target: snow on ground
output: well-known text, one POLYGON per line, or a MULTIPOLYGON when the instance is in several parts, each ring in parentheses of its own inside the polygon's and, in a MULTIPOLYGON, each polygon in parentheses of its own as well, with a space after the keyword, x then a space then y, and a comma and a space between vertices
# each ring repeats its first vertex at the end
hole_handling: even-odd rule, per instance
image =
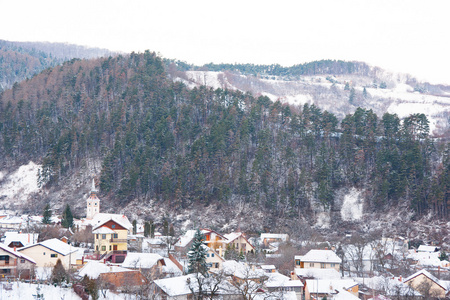
POLYGON ((50 300, 75 300, 82 299, 70 288, 65 288, 55 287, 52 285, 24 283, 18 282, 14 282, 10 284, 11 290, 7 290, 8 283, 0 283, 0 299, 35 299, 34 295, 38 295, 38 287, 39 289, 39 294, 43 294, 43 299, 50 300))
POLYGON ((4 181, 0 186, 0 198, 4 201, 17 203, 18 202, 25 202, 30 194, 38 192, 39 188, 37 184, 37 176, 40 165, 37 165, 31 161, 26 165, 20 167, 14 172, 8 175, 0 175, 0 181, 2 177, 4 181))
MULTIPOLYGON (((0 299, 22 299, 26 300, 31 299, 35 299, 35 295, 40 294, 44 297, 40 299, 51 300, 77 300, 81 299, 74 291, 72 288, 68 288, 56 287, 52 285, 42 284, 15 282, 11 283, 3 282, 0 285, 0 299), (10 290, 6 289, 11 286, 10 290)), ((99 299, 120 300, 134 300, 137 298, 133 295, 123 294, 117 294, 107 290, 105 292, 106 297, 104 297, 99 290, 99 299)))
POLYGON ((348 194, 344 195, 343 202, 341 209, 341 216, 344 221, 360 220, 363 215, 363 203, 361 195, 361 191, 360 191, 355 188, 351 188, 348 194))

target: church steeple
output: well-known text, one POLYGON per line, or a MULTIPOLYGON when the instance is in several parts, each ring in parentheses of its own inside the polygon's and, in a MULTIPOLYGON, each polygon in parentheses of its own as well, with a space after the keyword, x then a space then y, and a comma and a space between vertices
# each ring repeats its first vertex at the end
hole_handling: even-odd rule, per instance
POLYGON ((91 219, 95 216, 94 215, 100 212, 100 201, 98 197, 97 196, 97 191, 95 187, 95 182, 93 178, 92 180, 92 186, 89 197, 88 196, 87 202, 86 219, 91 219))

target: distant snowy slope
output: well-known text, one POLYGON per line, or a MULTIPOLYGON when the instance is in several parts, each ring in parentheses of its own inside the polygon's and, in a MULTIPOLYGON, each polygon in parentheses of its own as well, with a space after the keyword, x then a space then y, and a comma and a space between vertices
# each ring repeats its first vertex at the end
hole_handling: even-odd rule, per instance
POLYGON ((195 71, 180 72, 181 75, 173 79, 182 82, 191 88, 203 85, 215 88, 239 90, 244 92, 248 91, 256 95, 268 96, 273 101, 279 101, 293 105, 315 104, 323 110, 328 110, 340 118, 360 107, 371 109, 381 118, 385 112, 395 113, 401 118, 406 117, 414 113, 425 113, 430 120, 430 132, 438 134, 449 127, 450 109, 450 97, 444 89, 438 93, 425 91, 419 92, 414 90, 419 84, 406 75, 383 72, 379 71, 375 77, 352 75, 330 75, 302 76, 295 80, 272 76, 261 78, 254 76, 229 72, 195 71), (354 91, 354 98, 350 102, 350 95, 352 87, 354 91))

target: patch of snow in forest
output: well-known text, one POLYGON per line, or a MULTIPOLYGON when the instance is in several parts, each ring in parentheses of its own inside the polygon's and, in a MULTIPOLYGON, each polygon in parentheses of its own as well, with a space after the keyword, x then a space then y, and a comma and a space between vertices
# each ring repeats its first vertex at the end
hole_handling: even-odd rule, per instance
POLYGON ((298 105, 302 106, 306 103, 311 104, 313 103, 313 99, 312 99, 311 95, 307 94, 298 94, 296 95, 295 95, 280 97, 280 101, 286 103, 293 105, 298 105))
POLYGON ((186 74, 190 80, 192 80, 197 83, 201 85, 205 85, 211 87, 215 89, 224 87, 223 81, 219 80, 219 75, 223 76, 223 72, 203 71, 187 71, 186 74))
POLYGON ((30 194, 38 192, 39 188, 37 182, 37 176, 40 165, 36 165, 34 162, 30 161, 27 165, 23 165, 19 167, 16 171, 8 175, 4 178, 5 180, 0 187, 0 198, 5 198, 10 201, 14 200, 14 202, 21 201, 25 201, 30 194))
POLYGON ((3 179, 4 175, 4 173, 0 171, 0 181, 3 179))
POLYGON ((348 221, 360 220, 363 215, 363 202, 361 196, 361 192, 355 188, 351 188, 348 194, 344 195, 343 201, 341 209, 341 216, 343 220, 348 221))
POLYGON ((323 228, 329 228, 330 226, 330 216, 329 212, 325 211, 326 212, 319 212, 317 215, 316 227, 323 228))

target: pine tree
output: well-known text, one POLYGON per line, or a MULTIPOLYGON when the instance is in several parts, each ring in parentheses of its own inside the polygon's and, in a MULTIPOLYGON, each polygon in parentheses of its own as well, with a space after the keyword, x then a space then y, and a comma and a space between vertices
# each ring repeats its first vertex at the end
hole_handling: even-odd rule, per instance
POLYGON ((43 224, 50 224, 51 222, 52 210, 51 212, 50 206, 51 205, 47 204, 44 209, 42 221, 43 224))
POLYGON ((73 216, 71 212, 71 210, 69 204, 67 204, 62 216, 61 221, 61 226, 65 228, 71 228, 73 225, 73 216))
POLYGON ((205 241, 205 237, 198 228, 195 234, 192 245, 188 253, 189 264, 188 267, 188 273, 200 273, 205 275, 208 269, 206 262, 206 256, 207 252, 203 243, 204 239, 205 241))
POLYGON ((60 284, 65 281, 67 281, 69 280, 68 275, 60 259, 58 259, 52 271, 52 273, 51 278, 53 283, 60 284))
POLYGON ((144 235, 145 237, 149 237, 151 229, 150 223, 149 222, 145 222, 144 225, 144 235))
POLYGON ((135 220, 133 220, 132 225, 132 234, 135 235, 136 235, 137 231, 137 221, 135 220))

